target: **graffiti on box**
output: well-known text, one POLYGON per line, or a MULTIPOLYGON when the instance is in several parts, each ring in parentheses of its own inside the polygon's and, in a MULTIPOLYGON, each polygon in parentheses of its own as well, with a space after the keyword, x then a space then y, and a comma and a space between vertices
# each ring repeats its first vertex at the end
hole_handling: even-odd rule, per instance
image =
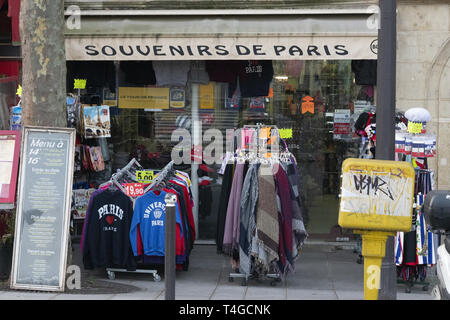
POLYGON ((367 167, 354 165, 350 167, 348 171, 343 173, 342 180, 341 211, 362 214, 373 214, 395 216, 409 216, 411 211, 414 183, 414 178, 406 175, 400 168, 367 167))

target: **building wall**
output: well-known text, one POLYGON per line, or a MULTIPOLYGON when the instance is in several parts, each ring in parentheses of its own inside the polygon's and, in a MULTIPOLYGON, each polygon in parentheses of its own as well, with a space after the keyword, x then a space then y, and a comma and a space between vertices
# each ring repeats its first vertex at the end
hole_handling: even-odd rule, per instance
POLYGON ((428 126, 429 131, 437 135, 438 156, 430 161, 430 167, 436 170, 436 186, 440 189, 450 189, 450 1, 427 1, 427 5, 422 3, 425 1, 398 1, 397 34, 397 87, 396 96, 398 109, 404 111, 413 107, 423 107, 430 111, 432 118, 431 122, 428 126))

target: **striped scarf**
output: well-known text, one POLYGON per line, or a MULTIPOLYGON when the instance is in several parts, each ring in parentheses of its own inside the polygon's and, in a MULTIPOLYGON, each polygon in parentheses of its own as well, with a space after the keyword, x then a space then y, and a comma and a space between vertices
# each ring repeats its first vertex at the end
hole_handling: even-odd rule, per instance
POLYGON ((262 269, 263 272, 268 272, 273 262, 277 261, 279 258, 278 252, 279 246, 279 227, 277 201, 276 197, 274 180, 271 166, 266 164, 262 164, 258 173, 258 200, 256 214, 256 233, 252 245, 252 253, 255 258, 259 269, 262 269))

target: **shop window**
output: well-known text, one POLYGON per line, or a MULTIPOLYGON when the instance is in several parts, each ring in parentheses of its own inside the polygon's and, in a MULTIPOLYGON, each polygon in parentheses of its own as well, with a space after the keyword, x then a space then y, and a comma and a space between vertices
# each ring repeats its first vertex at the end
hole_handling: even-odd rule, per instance
MULTIPOLYGON (((165 86, 163 90, 156 86, 158 75, 152 67, 152 62, 121 62, 118 69, 113 63, 89 62, 89 66, 76 62, 68 62, 68 85, 76 77, 88 77, 89 88, 82 90, 82 104, 103 104, 103 89, 108 89, 120 100, 120 88, 141 88, 147 97, 154 95, 155 101, 146 101, 138 96, 129 95, 128 99, 140 107, 128 108, 117 101, 117 105, 111 106, 111 137, 107 139, 111 152, 110 166, 115 170, 123 165, 133 157, 137 157, 143 166, 150 169, 160 169, 171 160, 171 152, 177 141, 171 141, 172 132, 178 128, 192 129, 194 125, 192 118, 192 107, 194 102, 199 106, 198 111, 203 133, 210 129, 219 129, 225 138, 227 129, 240 128, 247 124, 263 123, 275 125, 279 128, 292 129, 292 138, 286 140, 286 145, 296 158, 301 179, 300 183, 302 198, 305 204, 305 218, 310 234, 328 233, 337 222, 340 167, 346 157, 358 157, 361 138, 354 133, 353 124, 360 109, 355 108, 355 101, 364 100, 373 105, 374 96, 373 85, 361 85, 355 82, 355 73, 351 61, 326 61, 301 60, 297 61, 265 61, 262 67, 269 69, 268 78, 248 82, 242 72, 256 72, 261 64, 241 61, 206 62, 203 70, 201 65, 196 65, 196 71, 209 71, 209 82, 204 77, 188 75, 186 85, 165 86), (200 85, 198 101, 191 100, 193 83, 200 85), (265 95, 252 97, 250 92, 261 93, 265 95), (243 63, 245 68, 238 69, 243 63)), ((208 210, 200 210, 200 238, 214 239, 216 213, 220 192, 219 164, 208 166, 213 171, 201 173, 212 178, 210 198, 207 202, 208 210)), ((69 87, 67 92, 78 93, 69 87)), ((85 143, 84 137, 80 136, 81 143, 85 143)), ((187 172, 191 166, 185 166, 187 172)))

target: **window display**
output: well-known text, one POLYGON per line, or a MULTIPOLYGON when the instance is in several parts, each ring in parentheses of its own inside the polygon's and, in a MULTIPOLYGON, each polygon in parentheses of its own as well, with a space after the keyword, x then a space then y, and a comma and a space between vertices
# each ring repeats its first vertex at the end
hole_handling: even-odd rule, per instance
MULTIPOLYGON (((203 149, 219 141, 207 140, 209 129, 218 130, 222 136, 222 153, 227 151, 227 131, 253 124, 276 125, 279 130, 290 130, 293 135, 286 139, 286 144, 296 159, 300 193, 304 210, 304 221, 311 235, 326 235, 337 222, 337 208, 340 165, 345 157, 358 156, 361 138, 354 125, 366 104, 374 105, 373 87, 369 84, 360 85, 355 82, 355 71, 361 72, 361 62, 324 60, 275 61, 269 60, 187 61, 125 61, 106 63, 84 62, 68 62, 68 78, 87 78, 87 86, 76 99, 81 114, 86 116, 76 126, 80 130, 77 142, 80 152, 80 170, 75 171, 76 182, 85 182, 90 187, 96 188, 110 177, 111 173, 123 167, 134 157, 145 169, 161 169, 172 160, 172 150, 180 142, 172 133, 181 127, 193 135, 194 130, 200 130, 203 149), (105 90, 117 96, 117 105, 113 106, 107 101, 102 101, 105 90), (96 72, 103 72, 101 78, 90 80, 96 72), (110 118, 98 121, 99 114, 110 118), (102 149, 99 137, 105 138, 102 149), (111 154, 109 159, 104 153, 111 154), (198 112, 198 117, 192 112, 198 112), (88 118, 89 111, 93 112, 88 118)), ((198 170, 199 176, 208 177, 208 185, 199 185, 202 197, 198 198, 199 226, 199 239, 215 239, 223 179, 219 171, 222 162, 206 163, 203 158, 204 166, 198 170)), ((191 163, 184 163, 178 167, 191 175, 191 163)), ((76 96, 75 90, 68 88, 76 96)))

